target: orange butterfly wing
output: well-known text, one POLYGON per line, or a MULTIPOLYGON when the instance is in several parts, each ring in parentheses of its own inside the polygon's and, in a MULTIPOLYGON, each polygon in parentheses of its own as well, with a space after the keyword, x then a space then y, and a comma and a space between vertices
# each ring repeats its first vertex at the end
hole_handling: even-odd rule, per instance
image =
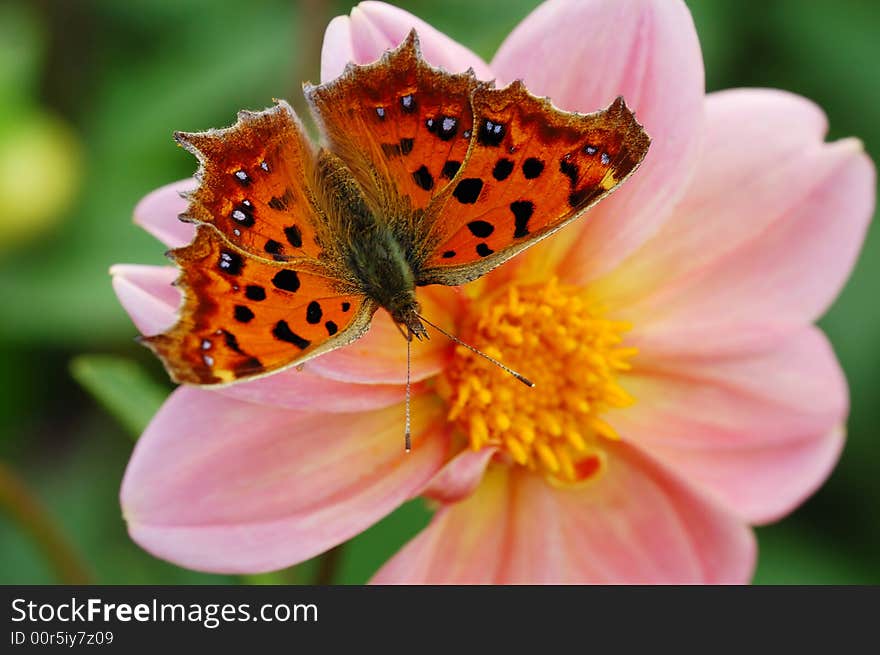
POLYGON ((622 183, 639 166, 647 151, 650 140, 620 97, 605 110, 586 115, 559 111, 546 99, 539 99, 529 93, 521 82, 515 82, 503 89, 477 88, 473 94, 475 133, 467 158, 453 184, 429 207, 432 234, 427 238, 433 249, 423 266, 418 283, 460 284, 473 280, 572 221, 622 183))
POLYGON ((536 98, 518 81, 501 90, 474 79, 473 73, 450 75, 431 67, 422 59, 414 30, 397 49, 386 53, 378 62, 363 66, 349 65, 341 77, 319 87, 306 86, 306 93, 333 152, 343 160, 363 188, 379 219, 404 225, 412 239, 418 284, 457 285, 472 281, 573 220, 620 185, 641 163, 651 141, 620 97, 603 111, 585 115, 560 111, 546 99, 536 98))
POLYGON ((255 256, 281 260, 297 257, 317 258, 322 250, 318 243, 322 221, 309 182, 314 179, 315 155, 291 107, 280 100, 275 107, 262 112, 239 111, 237 124, 229 128, 198 133, 175 133, 175 140, 199 159, 200 167, 197 176, 201 184, 190 196, 190 205, 182 218, 189 221, 212 224, 233 244, 255 256))
POLYGON ((473 119, 470 97, 479 84, 472 71, 461 74, 449 74, 429 66, 420 55, 416 33, 412 31, 409 36, 397 49, 388 52, 377 62, 363 66, 349 64, 342 76, 326 84, 305 87, 306 96, 333 152, 343 160, 360 184, 377 214, 391 221, 406 211, 423 209, 454 177, 465 158, 472 135, 473 119))
POLYGON ((356 339, 367 330, 376 306, 352 286, 323 275, 322 269, 305 262, 278 262, 255 258, 228 242, 212 226, 199 226, 194 243, 170 252, 182 270, 177 283, 185 295, 179 321, 166 333, 141 339, 163 360, 174 381, 197 384, 219 384, 245 377, 254 377, 298 364, 356 339))

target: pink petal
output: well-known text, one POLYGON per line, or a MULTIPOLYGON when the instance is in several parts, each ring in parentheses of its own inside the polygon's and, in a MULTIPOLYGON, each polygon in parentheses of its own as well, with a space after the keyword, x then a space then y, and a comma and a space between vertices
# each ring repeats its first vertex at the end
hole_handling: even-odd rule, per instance
POLYGON ((134 209, 134 222, 166 245, 172 248, 180 247, 191 242, 195 235, 195 228, 193 224, 180 221, 178 216, 187 209, 188 203, 181 195, 194 191, 198 185, 194 178, 187 178, 156 189, 143 198, 134 209))
MULTIPOLYGON (((241 382, 234 385, 217 389, 217 393, 241 400, 287 408, 334 412, 363 411, 403 401, 405 388, 398 384, 354 384, 329 379, 319 375, 307 365, 304 371, 289 370, 255 380, 241 382)), ((149 335, 160 333, 173 326, 180 294, 171 284, 177 274, 176 268, 132 265, 116 265, 111 268, 114 289, 121 303, 142 333, 149 335)), ((425 378, 425 357, 419 359, 417 380, 425 378)), ((417 385, 413 392, 418 393, 423 389, 417 385)))
POLYGON ((326 30, 322 52, 321 73, 321 82, 327 82, 339 76, 348 62, 363 64, 377 60, 384 52, 399 45, 413 28, 417 30, 423 55, 428 62, 451 72, 460 72, 472 67, 479 79, 492 79, 492 72, 481 58, 424 21, 401 9, 382 2, 369 1, 360 3, 351 10, 350 17, 340 16, 333 19, 326 30))
MULTIPOLYGON (((635 324, 630 341, 643 350, 655 354, 732 352, 766 347, 785 333, 818 318, 838 294, 853 267, 874 208, 876 175, 870 159, 866 156, 859 141, 848 139, 825 147, 821 178, 806 190, 795 180, 780 181, 779 194, 793 193, 795 202, 781 216, 721 257, 672 281, 641 301, 621 309, 618 316, 635 324)), ((751 215, 736 215, 738 221, 756 220, 751 215)), ((704 247, 715 248, 710 241, 704 247)))
POLYGON ((522 264, 546 269, 571 247, 560 266, 560 274, 571 282, 592 279, 613 266, 657 231, 676 200, 681 196, 694 169, 703 112, 704 81, 701 51, 689 9, 680 0, 646 0, 627 2, 612 0, 552 0, 542 4, 513 31, 492 61, 492 67, 504 80, 523 79, 532 93, 549 96, 557 106, 572 111, 591 112, 605 107, 621 94, 653 140, 642 167, 611 196, 589 212, 586 218, 525 255, 522 264))
POLYGON ((705 131, 697 171, 685 195, 659 233, 598 284, 597 291, 612 307, 629 304, 690 272, 696 271, 752 239, 759 238, 768 227, 794 209, 840 165, 840 145, 823 144, 828 122, 819 107, 800 96, 772 89, 737 89, 712 94, 707 97, 705 131))
MULTIPOLYGON (((283 371, 277 374, 216 389, 217 394, 240 400, 282 408, 328 412, 360 412, 401 403, 405 398, 405 387, 400 385, 360 384, 336 381, 316 374, 307 365, 302 371, 292 370, 283 371)), ((412 392, 414 396, 424 392, 424 385, 414 387, 412 392)))
POLYGON ((611 450, 607 471, 596 481, 574 488, 561 489, 551 486, 540 477, 520 470, 510 471, 502 467, 491 467, 476 493, 463 502, 441 509, 429 525, 378 572, 373 583, 449 583, 453 584, 494 583, 532 584, 563 583, 746 583, 751 577, 755 558, 755 542, 750 530, 734 517, 702 497, 650 459, 622 445, 611 450))
POLYGON ((359 533, 416 493, 440 468, 447 449, 437 402, 426 398, 414 403, 414 450, 408 454, 403 450, 403 408, 398 406, 356 415, 309 413, 248 404, 195 388, 182 388, 173 393, 138 442, 122 483, 121 500, 131 537, 152 554, 195 570, 231 573, 259 572, 279 569, 313 556, 359 533))
POLYGON ((113 287, 118 299, 140 332, 145 335, 151 335, 163 332, 174 324, 176 311, 180 301, 180 293, 172 284, 179 272, 173 267, 118 264, 111 267, 110 271, 113 287))
POLYGON ((492 446, 475 451, 468 448, 457 455, 444 466, 435 476, 421 494, 439 502, 448 503, 461 502, 476 490, 483 478, 486 468, 497 449, 492 446))
POLYGON ((327 82, 341 75, 347 63, 356 61, 350 32, 350 18, 346 16, 336 16, 329 23, 325 31, 321 55, 321 82, 327 82))
POLYGON ((811 326, 786 337, 780 345, 762 353, 741 357, 694 359, 653 359, 647 354, 636 359, 635 370, 622 384, 637 399, 636 405, 610 413, 607 418, 627 441, 644 449, 685 478, 703 487, 722 503, 751 523, 763 523, 777 519, 795 508, 825 480, 838 458, 844 441, 841 426, 849 409, 846 381, 824 334, 811 326))

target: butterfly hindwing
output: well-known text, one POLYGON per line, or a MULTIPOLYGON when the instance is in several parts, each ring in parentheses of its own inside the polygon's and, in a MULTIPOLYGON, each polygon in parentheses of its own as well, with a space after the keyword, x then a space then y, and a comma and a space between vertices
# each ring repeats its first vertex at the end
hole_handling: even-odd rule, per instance
POLYGON ((160 356, 175 381, 197 384, 219 384, 257 376, 298 364, 356 339, 367 330, 376 305, 349 285, 321 274, 321 269, 305 262, 274 262, 253 257, 228 242, 212 226, 200 226, 192 244, 171 252, 181 270, 177 283, 184 297, 178 322, 166 333, 144 338, 144 342, 160 356))
POLYGON ((349 65, 341 77, 327 84, 305 87, 306 94, 332 150, 344 161, 364 190, 376 213, 391 220, 409 210, 418 212, 452 180, 465 158, 472 134, 473 122, 470 98, 473 90, 480 85, 473 73, 449 74, 429 66, 421 56, 415 31, 396 49, 388 52, 377 62, 363 66, 349 65))
POLYGON ((502 89, 476 88, 473 95, 475 131, 469 153, 452 186, 427 209, 430 252, 422 266, 419 284, 460 284, 473 280, 570 222, 612 191, 638 167, 646 153, 650 140, 620 97, 603 111, 585 115, 559 111, 546 99, 537 98, 528 92, 520 81, 502 89))
POLYGON ((318 242, 322 222, 309 183, 314 178, 315 154, 292 108, 285 101, 278 101, 276 106, 261 112, 240 111, 237 124, 228 128, 198 133, 175 133, 175 140, 198 157, 201 165, 197 177, 201 184, 190 197, 190 205, 182 219, 213 225, 233 244, 255 256, 279 260, 301 257, 318 258, 322 249, 318 242))

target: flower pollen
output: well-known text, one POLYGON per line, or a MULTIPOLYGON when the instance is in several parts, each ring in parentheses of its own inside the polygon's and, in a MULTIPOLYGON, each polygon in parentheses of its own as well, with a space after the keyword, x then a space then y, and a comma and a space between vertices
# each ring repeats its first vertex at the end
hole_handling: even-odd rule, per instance
POLYGON ((630 359, 638 352, 635 348, 622 346, 624 332, 632 327, 627 323, 605 319, 601 308, 590 305, 579 288, 559 284, 555 279, 540 285, 510 285, 500 294, 476 304, 461 329, 461 339, 533 380, 536 386, 531 389, 483 358, 459 346, 446 373, 443 386, 450 406, 448 418, 457 423, 467 436, 472 450, 495 446, 500 451, 496 459, 512 465, 520 465, 546 476, 552 483, 578 483, 600 475, 606 464, 602 441, 620 439, 615 430, 600 417, 605 409, 629 406, 635 401, 617 382, 618 373, 631 369, 630 359))

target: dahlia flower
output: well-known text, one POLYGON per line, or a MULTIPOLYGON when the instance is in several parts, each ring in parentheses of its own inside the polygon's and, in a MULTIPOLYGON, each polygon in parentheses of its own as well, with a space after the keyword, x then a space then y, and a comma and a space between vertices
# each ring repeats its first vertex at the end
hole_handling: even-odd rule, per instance
MULTIPOLYGON (((379 312, 367 337, 294 370, 220 389, 182 387, 173 392, 138 442, 122 483, 121 501, 131 537, 149 552, 186 567, 213 572, 256 572, 278 569, 314 556, 356 535, 412 497, 426 496, 438 506, 432 522, 376 573, 375 583, 745 583, 753 573, 757 546, 750 526, 776 520, 796 507, 826 479, 843 447, 848 404, 847 384, 830 345, 813 323, 828 308, 850 273, 874 208, 875 172, 857 139, 825 143, 826 118, 816 104, 787 92, 765 89, 738 89, 705 95, 700 45, 687 7, 679 1, 552 0, 540 6, 509 35, 490 64, 409 13, 379 2, 364 2, 328 26, 322 54, 322 82, 337 77, 347 62, 370 63, 417 28, 426 60, 453 73, 472 67, 481 79, 524 80, 528 88, 566 110, 593 111, 622 94, 653 140, 641 170, 579 221, 471 285, 456 289, 425 287, 419 290, 424 315, 537 382, 531 390, 465 349, 438 337, 414 347, 413 453, 402 449, 406 344, 386 314, 379 312)), ((172 324, 179 300, 173 268, 118 264, 112 271, 118 297, 144 335, 158 333, 172 324)), ((187 204, 179 195, 196 184, 187 179, 152 192, 136 208, 136 221, 170 247, 191 240, 194 228, 176 220, 187 204)))

